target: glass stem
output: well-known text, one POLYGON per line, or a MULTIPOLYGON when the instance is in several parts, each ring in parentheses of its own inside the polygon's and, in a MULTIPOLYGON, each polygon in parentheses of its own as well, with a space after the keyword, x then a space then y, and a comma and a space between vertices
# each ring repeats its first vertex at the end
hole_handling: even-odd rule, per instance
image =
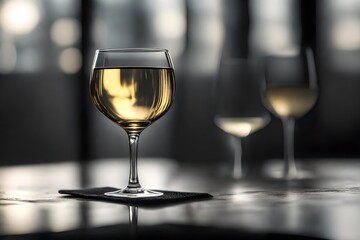
POLYGON ((129 138, 130 156, 130 172, 129 177, 128 188, 132 189, 137 188, 141 188, 138 177, 137 161, 138 149, 138 145, 139 135, 141 134, 129 134, 129 138))
POLYGON ((294 156, 294 135, 295 119, 293 118, 283 118, 282 121, 284 133, 284 161, 285 159, 284 168, 284 177, 287 178, 292 178, 296 176, 296 168, 294 156))
POLYGON ((242 143, 241 138, 233 136, 234 153, 234 157, 233 170, 233 178, 237 179, 241 178, 242 174, 242 143))
POLYGON ((129 218, 130 230, 130 234, 131 238, 129 239, 137 239, 137 235, 138 219, 138 207, 133 206, 129 206, 129 218))

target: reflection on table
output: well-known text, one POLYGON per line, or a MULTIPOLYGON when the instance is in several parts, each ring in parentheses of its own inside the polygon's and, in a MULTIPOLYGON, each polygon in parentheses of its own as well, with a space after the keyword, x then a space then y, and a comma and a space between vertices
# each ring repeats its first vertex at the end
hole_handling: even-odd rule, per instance
MULTIPOLYGON (((43 235, 51 237, 55 235, 60 239, 96 236, 96 234, 104 234, 108 237, 130 237, 137 231, 138 237, 153 236, 171 237, 178 239, 194 234, 199 237, 216 236, 225 236, 230 239, 242 237, 253 239, 267 239, 271 237, 279 237, 285 239, 298 239, 297 236, 331 239, 360 239, 360 231, 358 225, 360 218, 360 161, 340 159, 325 159, 308 162, 305 166, 315 174, 315 178, 287 181, 259 176, 236 180, 222 176, 215 169, 206 171, 199 167, 180 167, 170 159, 157 159, 141 159, 140 172, 144 186, 157 189, 206 192, 213 194, 215 199, 158 208, 135 208, 124 205, 97 201, 91 201, 64 197, 56 192, 60 189, 106 186, 120 187, 126 184, 128 171, 127 161, 122 159, 103 159, 83 165, 72 162, 52 164, 6 167, 0 168, 0 236, 14 237, 19 235, 23 238, 43 235)), ((276 168, 281 162, 273 161, 267 168, 276 168)))

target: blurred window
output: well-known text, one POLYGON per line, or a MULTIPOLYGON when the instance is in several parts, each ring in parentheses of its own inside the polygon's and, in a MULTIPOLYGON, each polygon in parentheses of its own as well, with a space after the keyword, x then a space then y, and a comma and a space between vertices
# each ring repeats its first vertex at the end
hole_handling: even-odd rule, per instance
POLYGON ((299 45, 300 41, 299 36, 299 19, 297 2, 294 0, 252 0, 250 3, 250 14, 252 18, 251 20, 253 24, 250 36, 251 49, 256 54, 270 54, 283 55, 292 54, 295 52, 299 51, 299 45))
POLYGON ((356 0, 331 0, 329 1, 323 1, 324 7, 328 11, 324 11, 324 18, 328 20, 322 24, 324 24, 324 40, 331 50, 330 53, 331 64, 339 71, 346 73, 360 73, 360 63, 358 60, 358 55, 360 51, 360 1, 356 0))

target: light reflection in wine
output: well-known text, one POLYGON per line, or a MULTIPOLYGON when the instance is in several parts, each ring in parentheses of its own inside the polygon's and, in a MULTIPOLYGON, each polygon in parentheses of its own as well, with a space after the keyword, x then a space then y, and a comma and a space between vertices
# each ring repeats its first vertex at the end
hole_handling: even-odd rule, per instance
POLYGON ((115 112, 119 114, 122 118, 127 119, 146 119, 150 113, 149 108, 143 107, 136 104, 138 100, 136 96, 137 85, 133 78, 127 80, 119 81, 122 77, 121 74, 122 74, 120 69, 110 69, 105 71, 101 77, 101 81, 103 81, 103 87, 111 102, 115 112))

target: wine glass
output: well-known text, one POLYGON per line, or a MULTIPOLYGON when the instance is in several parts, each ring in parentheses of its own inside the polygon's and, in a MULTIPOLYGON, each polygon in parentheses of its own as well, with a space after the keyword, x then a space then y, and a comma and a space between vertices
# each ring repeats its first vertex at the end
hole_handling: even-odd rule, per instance
POLYGON ((152 197, 161 196, 163 193, 145 189, 141 187, 138 176, 137 163, 137 152, 139 136, 143 130, 166 113, 169 109, 174 99, 175 87, 175 78, 173 66, 168 50, 164 49, 107 49, 96 51, 91 73, 90 88, 91 96, 95 105, 104 115, 124 129, 127 133, 129 138, 130 154, 130 171, 128 184, 125 188, 112 192, 104 193, 108 196, 128 198, 152 197))
POLYGON ((310 48, 300 49, 298 54, 291 56, 270 56, 265 59, 265 105, 276 117, 280 118, 283 126, 284 140, 284 158, 285 162, 283 176, 288 179, 295 178, 299 178, 301 174, 297 170, 294 155, 294 134, 295 120, 302 117, 313 108, 316 102, 318 94, 318 87, 315 66, 314 54, 310 48))
POLYGON ((216 110, 214 121, 217 126, 226 133, 231 135, 234 147, 233 173, 232 174, 233 178, 237 179, 243 176, 242 161, 242 139, 261 129, 269 123, 270 117, 267 111, 262 104, 259 78, 256 73, 256 62, 245 59, 234 58, 230 59, 223 59, 220 64, 219 72, 215 87, 215 96, 216 110))

